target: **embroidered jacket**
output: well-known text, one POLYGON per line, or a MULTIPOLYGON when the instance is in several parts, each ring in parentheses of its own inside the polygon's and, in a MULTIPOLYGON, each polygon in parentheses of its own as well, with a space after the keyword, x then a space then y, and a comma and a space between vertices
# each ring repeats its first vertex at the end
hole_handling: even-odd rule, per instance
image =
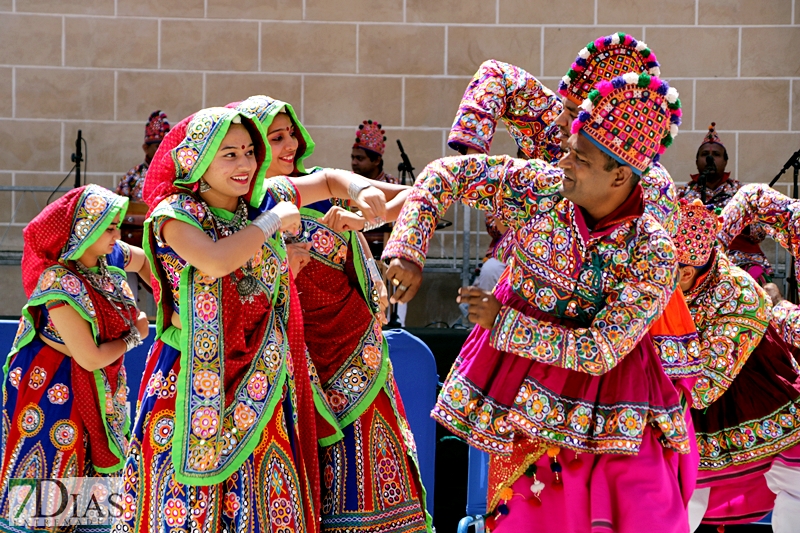
MULTIPOLYGON (((449 145, 457 150, 461 147, 472 148, 488 154, 497 122, 502 120, 519 147, 530 157, 555 161, 561 156, 556 119, 562 108, 559 98, 525 70, 509 64, 492 60, 482 63, 465 92, 449 137, 449 145)), ((652 334, 654 343, 661 356, 663 369, 673 379, 698 376, 702 371, 696 332, 688 324, 689 330, 672 331, 672 325, 659 320, 652 334)), ((677 233, 680 217, 677 194, 673 181, 665 168, 656 162, 642 177, 640 182, 644 191, 645 209, 673 236, 677 233)), ((682 298, 670 303, 670 315, 689 315, 682 298)), ((493 244, 488 252, 496 257, 497 244, 493 244)))
POLYGON ((555 120, 563 108, 559 97, 524 70, 513 65, 493 60, 482 63, 466 90, 461 102, 448 139, 448 144, 457 151, 462 147, 475 149, 488 154, 497 122, 502 120, 519 147, 531 158, 549 161, 557 159, 561 153, 555 120))
POLYGON ((729 387, 763 337, 770 320, 770 301, 763 289, 745 272, 733 264, 721 250, 717 248, 711 269, 700 278, 693 289, 685 293, 686 298, 701 340, 701 356, 704 362, 704 371, 692 390, 693 407, 699 409, 706 407, 719 398, 729 387))
POLYGON ((539 160, 526 161, 503 156, 468 156, 439 159, 425 168, 406 202, 383 254, 384 258, 401 257, 422 267, 431 236, 438 220, 454 200, 490 212, 510 228, 496 252, 510 266, 512 287, 519 296, 553 316, 573 319, 587 326, 575 330, 526 316, 509 307, 503 307, 493 327, 492 343, 498 349, 549 364, 595 375, 606 373, 633 349, 665 307, 676 286, 676 254, 670 237, 651 215, 628 216, 605 227, 600 222, 593 232, 588 231, 579 208, 559 194, 562 172, 539 160))
POLYGON ((385 172, 381 172, 379 176, 374 179, 378 181, 395 184, 400 184, 400 179, 390 174, 385 172))
POLYGON ((142 190, 148 167, 148 163, 144 162, 130 169, 117 186, 116 194, 127 197, 137 201, 142 201, 142 190))
MULTIPOLYGON (((722 182, 715 189, 706 188, 706 198, 705 205, 711 205, 721 208, 725 206, 728 202, 743 185, 737 180, 729 178, 730 173, 726 172, 722 182)), ((688 184, 680 188, 678 192, 680 198, 684 198, 690 201, 697 199, 701 199, 701 192, 699 189, 698 174, 690 176, 691 180, 688 184)))

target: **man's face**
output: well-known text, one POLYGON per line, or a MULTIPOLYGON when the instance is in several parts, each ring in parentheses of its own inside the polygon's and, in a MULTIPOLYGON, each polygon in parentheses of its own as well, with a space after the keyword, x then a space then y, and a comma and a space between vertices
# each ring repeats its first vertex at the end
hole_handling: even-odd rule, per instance
POLYGON ((623 171, 622 167, 618 167, 609 172, 604 169, 608 160, 601 150, 582 133, 569 136, 567 143, 568 153, 560 161, 558 166, 565 172, 560 189, 561 194, 579 206, 590 209, 605 202, 616 187, 620 185, 616 179, 619 173, 623 171))
POLYGON ((568 149, 567 142, 571 134, 570 132, 572 123, 577 117, 580 110, 578 106, 571 100, 565 97, 562 97, 562 101, 563 107, 555 122, 559 129, 561 146, 562 150, 568 149))
POLYGON ((707 165, 706 160, 707 156, 711 156, 716 164, 717 176, 721 177, 725 171, 727 162, 724 157, 725 151, 724 147, 716 143, 706 143, 701 146, 697 155, 696 164, 698 171, 702 173, 705 169, 707 165))
POLYGON ((362 176, 369 177, 373 176, 376 172, 382 159, 379 157, 374 160, 376 161, 371 161, 364 150, 360 148, 353 148, 351 154, 351 165, 353 172, 362 176))
POLYGON ((160 142, 153 143, 147 143, 142 146, 145 153, 145 162, 149 164, 154 156, 157 150, 160 145, 160 142))
POLYGON ((692 289, 696 279, 699 271, 695 267, 684 265, 679 266, 679 285, 681 289, 684 293, 688 292, 692 289))

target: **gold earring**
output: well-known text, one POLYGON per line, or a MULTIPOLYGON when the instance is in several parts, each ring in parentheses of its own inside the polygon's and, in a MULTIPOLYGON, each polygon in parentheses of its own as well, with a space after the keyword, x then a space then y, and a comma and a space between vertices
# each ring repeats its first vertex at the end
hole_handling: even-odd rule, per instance
POLYGON ((200 178, 199 183, 199 192, 202 193, 209 192, 207 191, 211 190, 211 186, 202 178, 200 178))

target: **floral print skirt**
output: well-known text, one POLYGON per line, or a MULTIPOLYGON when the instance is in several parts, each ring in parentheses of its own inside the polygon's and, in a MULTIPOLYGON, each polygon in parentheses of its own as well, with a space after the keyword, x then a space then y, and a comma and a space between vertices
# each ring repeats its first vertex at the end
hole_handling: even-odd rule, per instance
POLYGON ((115 524, 113 531, 120 532, 155 533, 166 531, 173 533, 199 531, 213 533, 232 531, 248 533, 272 532, 277 533, 316 533, 318 529, 318 515, 312 502, 310 481, 304 465, 295 419, 296 404, 291 387, 285 386, 283 397, 264 430, 254 450, 241 466, 222 482, 208 485, 188 485, 176 481, 172 442, 175 425, 177 383, 180 371, 180 352, 159 340, 154 344, 147 366, 130 448, 124 469, 124 488, 122 519, 115 524))

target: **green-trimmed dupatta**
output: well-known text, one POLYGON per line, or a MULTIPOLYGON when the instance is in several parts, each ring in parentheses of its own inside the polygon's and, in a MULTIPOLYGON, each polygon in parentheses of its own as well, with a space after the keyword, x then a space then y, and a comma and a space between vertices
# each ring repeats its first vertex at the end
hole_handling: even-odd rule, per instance
MULTIPOLYGON (((163 224, 170 220, 177 220, 201 229, 215 241, 220 239, 205 205, 190 194, 188 187, 202 176, 232 123, 238 116, 251 133, 255 146, 265 144, 259 124, 249 114, 226 108, 210 108, 198 112, 189 123, 184 139, 172 152, 176 170, 176 185, 187 187, 186 192, 177 192, 162 200, 145 223, 145 232, 149 237, 145 249, 156 273, 155 280, 161 295, 158 307, 157 337, 180 351, 180 375, 177 382, 175 429, 172 451, 176 480, 187 485, 209 485, 219 483, 232 475, 252 453, 260 441, 264 429, 281 399, 287 376, 288 339, 284 326, 288 321, 290 288, 286 251, 280 237, 269 239, 252 260, 253 273, 270 299, 273 307, 263 338, 247 371, 237 387, 233 402, 225 408, 224 372, 225 334, 223 326, 222 279, 209 276, 188 263, 184 265, 179 274, 178 305, 182 327, 179 333, 169 325, 172 292, 166 275, 154 256, 163 224), (250 380, 259 381, 260 387, 247 387, 250 380), (208 432, 209 424, 216 429, 208 432)), ((285 178, 273 180, 262 189, 283 200, 298 203, 295 187, 285 178)))
MULTIPOLYGON (((115 194, 101 186, 90 184, 70 191, 61 198, 48 206, 24 229, 25 247, 22 261, 23 285, 30 298, 22 310, 17 332, 4 366, 4 372, 7 376, 13 356, 36 338, 40 316, 38 308, 52 301, 65 302, 89 323, 96 345, 111 339, 101 339, 102 329, 100 322, 103 312, 98 310, 82 277, 68 266, 68 261, 78 260, 118 216, 123 219, 130 199, 115 194)), ((101 473, 113 473, 121 468, 125 458, 130 421, 126 411, 127 389, 124 367, 120 368, 113 388, 104 369, 93 370, 91 376, 98 394, 98 406, 109 451, 119 460, 114 464, 93 464, 95 470, 101 473)), ((120 288, 121 303, 135 309, 136 302, 127 282, 127 274, 119 267, 107 266, 113 285, 120 288)), ((97 302, 108 305, 113 303, 97 302)))
MULTIPOLYGON (((313 243, 313 235, 318 232, 326 232, 326 237, 353 250, 354 264, 360 290, 373 314, 372 320, 364 328, 364 333, 353 353, 348 356, 334 376, 325 385, 312 381, 318 410, 329 420, 335 417, 338 427, 345 427, 357 419, 372 402, 386 381, 389 367, 388 346, 381 332, 381 326, 375 315, 379 311, 377 299, 373 297, 374 287, 366 269, 366 256, 358 236, 358 232, 348 231, 337 233, 318 221, 326 214, 316 209, 336 205, 347 207, 347 202, 322 202, 301 208, 302 228, 300 240, 313 243), (347 385, 346 378, 349 370, 364 376, 368 385, 357 391, 347 385), (345 405, 334 414, 327 402, 327 394, 332 391, 338 392, 338 397, 345 399, 345 405), (370 352, 371 360, 380 360, 377 365, 368 365, 363 358, 364 351, 370 352)), ((285 112, 291 117, 299 143, 295 158, 295 174, 301 176, 309 173, 304 166, 304 162, 313 152, 315 144, 307 130, 299 120, 290 104, 262 95, 251 97, 239 104, 236 108, 253 115, 259 120, 262 130, 266 132, 278 113, 285 112)), ((313 258, 332 268, 340 269, 344 266, 331 257, 312 248, 310 252, 313 258)), ((252 197, 253 203, 259 198, 263 203, 267 195, 255 190, 252 197)), ((321 439, 320 444, 324 446, 334 443, 339 438, 333 437, 328 440, 321 439)), ((267 161, 262 167, 266 173, 272 154, 267 148, 267 161)), ((320 170, 314 167, 310 172, 320 170)))

